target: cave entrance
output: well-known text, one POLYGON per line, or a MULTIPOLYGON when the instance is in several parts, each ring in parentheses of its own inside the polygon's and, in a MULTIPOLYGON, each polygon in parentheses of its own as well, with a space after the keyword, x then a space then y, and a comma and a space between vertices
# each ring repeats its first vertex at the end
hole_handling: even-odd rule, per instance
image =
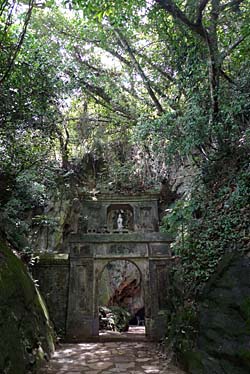
POLYGON ((98 299, 99 311, 99 337, 116 337, 118 338, 125 337, 133 339, 135 335, 145 337, 145 316, 144 293, 144 289, 141 272, 137 265, 131 261, 126 259, 119 259, 115 260, 110 260, 103 268, 99 281, 98 299))

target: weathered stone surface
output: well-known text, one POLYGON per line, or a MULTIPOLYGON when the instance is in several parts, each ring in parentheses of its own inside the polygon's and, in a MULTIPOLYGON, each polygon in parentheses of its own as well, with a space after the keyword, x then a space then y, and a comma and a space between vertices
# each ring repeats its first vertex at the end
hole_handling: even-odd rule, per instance
POLYGON ((99 305, 117 305, 127 310, 131 313, 132 317, 136 312, 144 307, 143 289, 141 283, 141 275, 139 269, 132 263, 128 261, 124 260, 117 260, 111 262, 107 265, 103 271, 100 284, 99 297, 99 305))
POLYGON ((28 374, 30 370, 39 366, 44 359, 46 354, 49 357, 54 348, 53 341, 53 333, 45 306, 43 301, 24 265, 0 239, 0 343, 0 373, 7 374, 28 374))
POLYGON ((67 254, 41 254, 38 262, 33 271, 33 278, 39 280, 39 288, 46 302, 50 315, 52 321, 56 331, 59 336, 64 335, 66 330, 66 317, 68 298, 69 274, 69 262, 67 254))
POLYGON ((163 322, 165 317, 163 312, 168 306, 166 302, 169 269, 172 265, 170 249, 171 238, 167 235, 158 232, 158 194, 144 194, 138 195, 121 195, 99 194, 97 200, 87 199, 83 201, 78 201, 77 210, 78 224, 74 225, 74 229, 64 242, 60 250, 69 258, 56 261, 52 252, 50 263, 48 254, 46 261, 41 260, 34 272, 35 278, 39 280, 40 286, 57 330, 60 335, 66 331, 66 338, 70 341, 78 341, 97 337, 99 329, 99 303, 98 296, 102 294, 111 298, 101 286, 102 282, 101 276, 105 272, 105 268, 113 261, 126 260, 130 267, 134 267, 138 275, 128 278, 116 288, 119 297, 114 304, 125 307, 134 314, 145 307, 145 320, 146 334, 152 339, 160 339, 165 333, 163 322), (119 230, 116 222, 120 213, 122 217, 124 230, 119 230))
POLYGON ((112 367, 113 365, 113 363, 112 362, 108 362, 102 361, 103 362, 97 361, 99 362, 92 363, 88 363, 88 367, 95 370, 104 370, 112 367))
POLYGON ((47 364, 45 369, 48 371, 39 371, 38 374, 50 373, 51 374, 57 374, 62 373, 67 374, 76 372, 80 372, 82 374, 119 374, 121 373, 128 374, 185 374, 180 369, 172 365, 166 366, 166 361, 161 357, 159 357, 155 344, 148 342, 144 342, 144 344, 140 344, 140 352, 143 353, 143 358, 151 363, 139 362, 138 359, 138 343, 126 342, 114 342, 112 343, 84 344, 66 345, 62 345, 51 362, 47 364), (116 362, 122 357, 130 357, 130 362, 116 362), (112 349, 112 356, 106 354, 109 348, 112 349), (104 360, 108 357, 108 361, 104 360))
POLYGON ((248 374, 250 371, 250 258, 245 255, 241 256, 238 254, 234 255, 228 255, 224 258, 219 271, 210 282, 202 297, 200 308, 200 328, 196 352, 187 356, 191 373, 196 374, 219 374, 223 373, 230 374, 248 374))
POLYGON ((147 362, 151 360, 150 358, 137 358, 136 361, 139 362, 147 362))

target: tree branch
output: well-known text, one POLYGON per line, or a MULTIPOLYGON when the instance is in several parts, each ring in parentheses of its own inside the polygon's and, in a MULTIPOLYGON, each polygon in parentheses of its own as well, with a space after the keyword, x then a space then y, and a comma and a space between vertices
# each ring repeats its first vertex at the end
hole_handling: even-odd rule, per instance
MULTIPOLYGON (((131 62, 125 58, 116 51, 111 48, 109 47, 111 46, 104 46, 104 47, 100 44, 103 42, 99 39, 96 39, 82 38, 83 37, 79 38, 78 39, 81 44, 84 40, 84 42, 92 44, 92 43, 106 52, 110 53, 111 55, 115 57, 123 63, 127 65, 128 66, 132 66, 131 62)), ((74 38, 75 41, 77 36, 67 31, 66 33, 64 30, 60 30, 60 34, 61 33, 67 36, 74 38)))
POLYGON ((23 28, 19 38, 17 46, 13 53, 9 58, 8 64, 6 69, 3 75, 0 80, 0 83, 1 85, 8 76, 12 68, 16 58, 20 50, 24 40, 29 22, 31 17, 32 12, 34 5, 35 0, 29 0, 29 6, 28 10, 26 14, 26 19, 25 17, 23 28))
POLYGON ((150 58, 141 53, 136 51, 137 50, 133 50, 133 52, 146 61, 148 65, 152 67, 154 69, 158 71, 163 77, 172 82, 175 82, 175 80, 173 76, 172 76, 161 68, 160 66, 156 65, 152 62, 150 58))
POLYGON ((75 52, 75 57, 80 63, 81 64, 86 66, 89 70, 93 70, 94 71, 96 76, 104 75, 107 74, 110 76, 117 76, 121 75, 117 72, 101 68, 102 67, 95 66, 87 61, 82 57, 81 52, 79 49, 79 46, 75 46, 74 48, 75 52))
POLYGON ((236 48, 240 43, 246 39, 246 36, 242 36, 240 37, 233 43, 229 46, 227 50, 221 53, 221 58, 220 56, 221 62, 236 48))
POLYGON ((163 113, 164 111, 152 88, 149 81, 140 65, 137 60, 132 50, 124 36, 120 30, 115 28, 114 30, 123 47, 128 53, 137 72, 141 77, 148 92, 159 113, 163 113))
POLYGON ((225 4, 220 6, 220 10, 222 11, 227 8, 229 7, 238 6, 245 0, 233 0, 225 4))
POLYGON ((127 118, 131 120, 135 120, 135 118, 131 112, 128 108, 125 108, 113 102, 112 98, 106 93, 104 89, 98 86, 95 86, 85 81, 83 81, 81 82, 86 89, 93 94, 98 96, 111 107, 116 111, 120 113, 127 118))
MULTIPOLYGON (((110 123, 110 120, 109 120, 105 118, 101 119, 103 118, 87 117, 86 116, 86 121, 89 122, 93 122, 106 123, 110 123)), ((79 121, 83 120, 83 117, 69 117, 67 118, 66 118, 61 121, 60 122, 66 121, 64 122, 75 121, 79 121)))
POLYGON ((0 15, 1 17, 3 13, 6 8, 9 4, 8 0, 3 0, 0 6, 0 15))
POLYGON ((1 30, 1 37, 2 35, 1 42, 1 48, 2 46, 2 41, 3 41, 5 36, 7 35, 8 29, 13 23, 12 17, 16 5, 16 1, 14 0, 12 2, 12 4, 9 4, 9 1, 7 0, 7 4, 5 1, 3 4, 3 8, 1 8, 0 16, 2 16, 6 10, 7 16, 4 21, 4 29, 1 30), (5 9, 8 7, 8 10, 5 9))
POLYGON ((221 68, 220 70, 220 74, 222 78, 223 78, 231 84, 235 84, 233 85, 237 84, 232 80, 234 79, 231 79, 221 68))
POLYGON ((196 23, 200 25, 202 22, 203 12, 207 4, 208 4, 209 0, 201 0, 199 5, 198 7, 197 14, 197 18, 196 23))
POLYGON ((195 33, 202 37, 203 39, 207 39, 207 34, 205 29, 203 28, 201 24, 197 24, 190 21, 186 16, 175 3, 171 0, 155 0, 160 6, 173 16, 173 18, 180 21, 187 26, 195 33))

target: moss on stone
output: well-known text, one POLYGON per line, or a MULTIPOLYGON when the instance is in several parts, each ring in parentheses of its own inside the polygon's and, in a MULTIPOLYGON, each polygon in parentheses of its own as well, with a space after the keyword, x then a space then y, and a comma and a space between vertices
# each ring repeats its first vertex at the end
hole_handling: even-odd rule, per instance
POLYGON ((245 297, 245 298, 240 306, 241 311, 245 319, 246 323, 247 331, 250 332, 250 298, 249 296, 245 297))
POLYGON ((38 264, 44 265, 63 264, 68 264, 69 260, 69 255, 64 253, 38 253, 34 256, 38 258, 38 264))
POLYGON ((197 374, 202 374, 203 372, 202 356, 200 352, 196 351, 187 351, 183 353, 183 363, 186 369, 190 372, 197 374))
POLYGON ((250 350, 244 349, 240 349, 237 353, 238 356, 245 365, 246 363, 249 368, 250 362, 250 350))
POLYGON ((0 372, 5 374, 26 374, 40 365, 46 355, 49 356, 54 348, 53 339, 53 331, 51 327, 46 307, 25 266, 12 252, 10 248, 0 239, 0 337, 0 372))

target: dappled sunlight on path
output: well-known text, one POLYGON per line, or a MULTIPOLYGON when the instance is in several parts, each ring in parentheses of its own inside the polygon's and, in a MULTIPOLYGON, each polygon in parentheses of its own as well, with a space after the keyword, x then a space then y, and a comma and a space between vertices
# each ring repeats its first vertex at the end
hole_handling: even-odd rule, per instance
POLYGON ((39 371, 39 374, 117 374, 121 373, 126 374, 182 374, 183 372, 170 364, 158 354, 155 343, 149 342, 120 342, 115 342, 82 343, 76 344, 62 344, 60 348, 56 351, 54 356, 50 362, 44 368, 39 371))

